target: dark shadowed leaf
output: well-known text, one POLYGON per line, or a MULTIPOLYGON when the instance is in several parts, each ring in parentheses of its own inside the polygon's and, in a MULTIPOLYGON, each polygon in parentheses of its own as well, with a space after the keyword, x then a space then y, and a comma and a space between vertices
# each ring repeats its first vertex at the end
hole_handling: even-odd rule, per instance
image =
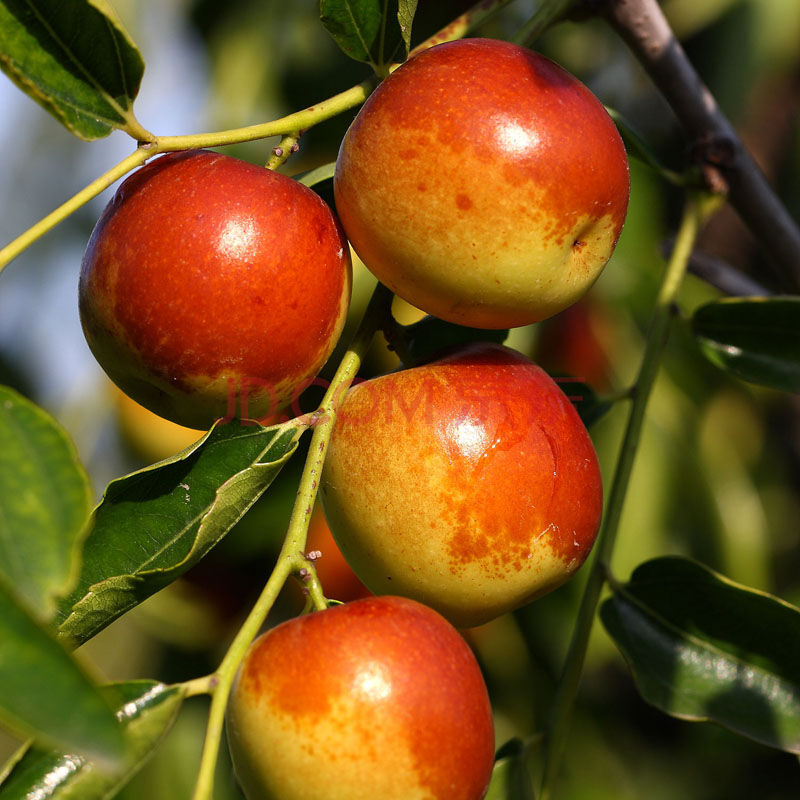
POLYGON ((613 596, 604 602, 600 612, 604 624, 630 665, 638 688, 644 699, 671 715, 688 720, 710 720, 763 744, 800 754, 800 611, 775 597, 740 586, 693 561, 676 557, 664 557, 647 562, 636 569, 627 585, 615 587, 613 596))
POLYGON ((489 330, 466 327, 445 321, 428 315, 418 322, 407 326, 397 326, 387 334, 390 347, 396 350, 404 365, 408 367, 424 363, 433 359, 443 352, 451 348, 476 342, 490 342, 502 345, 508 336, 509 330, 489 330))
POLYGON ((109 484, 103 499, 94 514, 93 524, 84 545, 82 569, 76 586, 59 608, 60 634, 80 645, 113 620, 184 573, 213 547, 260 497, 294 451, 304 427, 292 422, 268 429, 254 424, 231 423, 215 426, 203 440, 177 456, 109 484))
POLYGON ((0 800, 29 800, 33 797, 54 800, 100 800, 111 797, 143 766, 174 722, 184 697, 184 690, 179 687, 169 687, 153 681, 134 681, 110 686, 118 699, 117 716, 122 724, 129 754, 116 770, 103 772, 83 757, 31 747, 14 766, 0 786, 0 800))
POLYGON ((703 352, 712 362, 749 382, 792 392, 800 392, 800 296, 777 296, 760 298, 729 298, 701 306, 692 317, 692 330, 703 352))
POLYGON ((100 691, 53 634, 36 621, 31 613, 4 583, 0 583, 0 717, 9 728, 24 737, 33 737, 44 745, 102 760, 107 765, 112 765, 122 758, 124 751, 122 734, 111 707, 100 691))
POLYGON ((122 26, 111 6, 103 0, 0 0, 0 67, 16 85, 44 107, 73 133, 83 139, 90 140, 108 135, 114 127, 126 130, 136 139, 144 132, 133 115, 133 102, 138 92, 144 68, 140 53, 122 26))
POLYGON ((667 168, 661 158, 657 155, 646 141, 633 129, 619 112, 611 108, 606 107, 619 132, 629 156, 634 157, 651 168, 668 182, 678 185, 684 185, 686 181, 685 177, 667 168))
POLYGON ((56 595, 66 591, 76 565, 76 551, 91 510, 92 494, 89 481, 69 437, 47 413, 11 389, 0 386, 0 535, 0 574, 41 618, 50 618, 55 610, 56 595))
POLYGON ((519 739, 513 739, 506 743, 499 751, 494 766, 491 781, 485 800, 534 800, 534 794, 531 779, 526 765, 524 745, 519 739))
POLYGON ((588 428, 607 413, 611 408, 613 403, 599 397, 591 386, 578 378, 564 375, 552 375, 553 379, 575 407, 584 424, 588 428))

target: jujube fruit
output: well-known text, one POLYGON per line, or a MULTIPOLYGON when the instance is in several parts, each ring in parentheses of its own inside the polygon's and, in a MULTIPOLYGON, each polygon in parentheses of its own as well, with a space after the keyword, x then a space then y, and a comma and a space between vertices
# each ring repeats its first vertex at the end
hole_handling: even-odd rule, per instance
POLYGON ((123 182, 96 225, 83 258, 79 289, 80 314, 87 341, 98 362, 121 389, 145 407, 179 424, 203 429, 222 417, 272 418, 310 382, 328 358, 341 332, 350 295, 351 271, 348 245, 329 207, 310 189, 287 177, 255 165, 210 151, 189 151, 158 157, 123 182))
POLYGON ((485 796, 493 766, 494 736, 489 698, 478 664, 464 640, 448 622, 429 608, 403 597, 367 598, 293 619, 263 634, 250 647, 234 685, 228 708, 227 733, 235 772, 248 800, 479 800, 485 796))
POLYGON ((426 312, 452 322, 482 328, 507 328, 541 320, 574 303, 593 284, 611 255, 623 226, 629 194, 629 170, 623 142, 604 107, 582 83, 551 61, 527 49, 500 40, 474 39, 440 44, 413 57, 384 80, 363 105, 341 144, 334 181, 336 209, 352 246, 370 270, 395 293, 426 312))
POLYGON ((344 398, 322 474, 321 498, 332 533, 353 570, 373 593, 406 595, 432 606, 460 628, 476 625, 522 605, 563 583, 579 568, 591 549, 602 514, 602 478, 591 440, 572 403, 549 376, 521 354, 499 345, 479 344, 466 347, 435 362, 372 379, 353 387, 344 398))

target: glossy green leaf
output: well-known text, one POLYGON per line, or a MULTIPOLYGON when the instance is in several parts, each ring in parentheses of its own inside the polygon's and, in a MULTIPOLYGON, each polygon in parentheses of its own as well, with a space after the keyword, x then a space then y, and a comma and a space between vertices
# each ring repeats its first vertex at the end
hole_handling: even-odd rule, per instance
POLYGON ((231 529, 266 489, 294 451, 303 428, 294 423, 268 428, 252 424, 227 423, 213 428, 205 438, 177 456, 109 484, 103 500, 94 513, 93 524, 84 545, 82 569, 76 586, 59 608, 60 634, 80 645, 113 620, 177 578, 198 561, 231 529))
POLYGON ((48 746, 82 754, 113 765, 124 753, 122 733, 108 702, 84 671, 51 632, 38 623, 30 611, 4 583, 0 583, 0 717, 7 727, 24 737, 31 737, 48 746))
POLYGON ((0 785, 0 800, 30 800, 34 798, 58 800, 101 800, 112 797, 144 764, 174 723, 184 697, 184 690, 179 687, 168 687, 155 681, 134 681, 111 686, 118 699, 117 711, 128 745, 128 755, 114 771, 101 771, 90 761, 82 757, 51 750, 32 748, 16 763, 5 780, 0 785))
POLYGON ((411 0, 388 2, 377 0, 320 0, 320 20, 345 54, 356 60, 370 63, 378 70, 393 62, 403 60, 408 51, 411 29, 416 3, 411 0))
POLYGON ((730 298, 710 303, 699 308, 692 317, 692 330, 703 352, 712 362, 749 382, 792 392, 800 392, 800 296, 775 296, 777 297, 730 298))
POLYGON ((90 514, 92 499, 91 486, 69 437, 48 414, 11 389, 0 386, 0 531, 0 574, 42 618, 49 618, 55 610, 56 595, 67 590, 74 569, 76 549, 90 514))
POLYGON ((519 739, 513 739, 505 744, 498 753, 494 766, 490 785, 485 800, 534 800, 534 795, 531 778, 528 771, 525 758, 524 745, 519 739))
POLYGON ((142 57, 106 0, 0 0, 0 67, 15 84, 40 104, 74 134, 86 140, 107 136, 113 128, 122 128, 138 139, 142 131, 133 114, 132 106, 139 88, 144 68, 142 57))
POLYGON ((488 330, 467 327, 448 322, 432 316, 427 316, 418 322, 407 326, 398 326, 386 333, 390 348, 395 349, 405 366, 414 366, 431 360, 443 352, 451 348, 476 342, 490 342, 502 345, 508 336, 509 330, 488 330))
POLYGON ((644 699, 670 715, 689 720, 711 720, 740 734, 770 746, 800 754, 800 611, 772 596, 736 584, 693 561, 676 557, 665 557, 650 561, 636 568, 628 584, 615 587, 613 596, 604 602, 600 612, 603 623, 630 665, 638 688, 644 699))

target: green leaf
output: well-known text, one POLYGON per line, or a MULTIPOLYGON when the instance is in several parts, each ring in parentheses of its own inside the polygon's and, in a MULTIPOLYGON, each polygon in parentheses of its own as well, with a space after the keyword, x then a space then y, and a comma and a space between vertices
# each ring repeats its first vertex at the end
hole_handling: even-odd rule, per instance
POLYGON ((398 11, 397 16, 403 42, 404 42, 406 54, 408 54, 411 47, 411 35, 413 22, 417 7, 417 0, 401 0, 398 4, 398 11))
POLYGON ((687 182, 685 177, 674 171, 667 168, 662 160, 636 130, 632 128, 621 114, 613 108, 606 107, 607 112, 615 124, 622 139, 629 156, 636 158, 649 167, 669 183, 683 187, 687 182))
POLYGON ((432 316, 427 316, 418 322, 407 326, 396 325, 393 330, 386 332, 389 346, 396 350, 405 366, 409 367, 430 361, 446 350, 475 342, 490 342, 502 345, 508 336, 509 330, 489 330, 467 327, 448 322, 432 316))
POLYGON ((146 133, 136 120, 132 108, 145 69, 142 57, 106 0, 0 0, 0 67, 16 85, 53 115, 71 132, 83 139, 90 140, 106 136, 115 128, 121 128, 138 140, 146 133))
POLYGON ((110 765, 122 758, 124 751, 122 732, 105 697, 52 633, 41 626, 32 614, 4 583, 0 582, 0 716, 9 728, 24 737, 30 736, 47 746, 79 753, 110 765))
POLYGON ((381 27, 381 13, 379 0, 320 0, 320 20, 345 54, 358 61, 372 62, 371 51, 381 27))
POLYGON ((512 739, 504 745, 498 753, 494 766, 490 785, 485 800, 534 800, 534 794, 531 779, 527 768, 523 742, 518 739, 512 739))
POLYGON ((800 392, 800 296, 774 296, 776 297, 729 298, 710 303, 699 308, 692 317, 692 331, 706 357, 714 363, 746 381, 792 392, 800 392))
POLYGON ((206 437, 181 454, 111 483, 95 513, 92 527, 84 545, 82 570, 75 588, 61 605, 59 633, 80 645, 112 621, 181 575, 202 558, 233 526, 264 492, 296 448, 303 427, 293 422, 269 428, 247 423, 229 423, 215 426, 206 437))
POLYGON ((605 415, 611 408, 613 403, 599 397, 591 386, 578 378, 570 376, 561 376, 553 375, 553 379, 575 407, 584 424, 588 428, 605 415))
POLYGON ((663 557, 638 566, 627 585, 615 587, 613 596, 604 602, 600 612, 603 623, 629 663, 641 696, 664 712, 683 719, 701 721, 710 720, 761 743, 793 753, 800 753, 800 611, 775 597, 740 586, 693 561, 676 557, 663 557))
POLYGON ((329 162, 320 166, 293 176, 294 179, 306 186, 311 187, 322 182, 333 178, 335 170, 335 162, 329 162))
POLYGON ((0 386, 0 574, 42 618, 50 618, 55 610, 56 595, 68 590, 76 564, 76 551, 91 510, 92 492, 88 478, 78 459, 74 446, 68 436, 48 414, 8 387, 0 386))
POLYGON ((389 64, 402 59, 407 52, 416 2, 409 0, 403 2, 383 0, 320 0, 320 20, 345 54, 358 61, 370 63, 379 73, 389 64))
POLYGON ((29 800, 33 798, 51 798, 55 800, 103 800, 112 796, 140 769, 174 723, 185 694, 181 687, 169 687, 154 681, 133 681, 128 683, 114 684, 111 688, 120 700, 117 706, 117 717, 121 721, 128 746, 128 755, 118 768, 110 772, 100 771, 95 764, 81 757, 56 751, 32 748, 16 763, 6 779, 0 785, 0 800, 29 800))

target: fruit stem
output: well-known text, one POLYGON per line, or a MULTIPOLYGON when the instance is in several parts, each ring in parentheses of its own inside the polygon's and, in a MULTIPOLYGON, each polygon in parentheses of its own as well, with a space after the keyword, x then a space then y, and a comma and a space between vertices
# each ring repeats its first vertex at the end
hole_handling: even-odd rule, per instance
POLYGON ((383 324, 389 310, 392 294, 379 283, 375 289, 352 341, 341 361, 315 416, 319 419, 315 425, 287 532, 275 566, 261 593, 208 684, 212 694, 206 733, 193 800, 210 800, 228 697, 238 668, 252 640, 256 636, 287 578, 294 572, 306 568, 311 578, 306 584, 315 607, 323 610, 327 605, 315 573, 304 555, 309 523, 319 485, 319 478, 339 406, 347 390, 354 379, 375 333, 383 324))
POLYGON ((580 681, 591 631, 613 551, 625 499, 641 435, 647 404, 658 373, 661 359, 668 337, 674 307, 696 238, 704 222, 721 203, 717 196, 688 194, 681 224, 657 298, 639 372, 631 393, 632 401, 601 528, 598 534, 591 566, 562 673, 556 692, 546 750, 539 800, 551 800, 567 741, 573 708, 580 681))
POLYGON ((287 161, 291 154, 295 153, 299 148, 298 142, 301 134, 299 130, 282 137, 278 145, 274 147, 266 164, 267 169, 274 170, 287 161))

